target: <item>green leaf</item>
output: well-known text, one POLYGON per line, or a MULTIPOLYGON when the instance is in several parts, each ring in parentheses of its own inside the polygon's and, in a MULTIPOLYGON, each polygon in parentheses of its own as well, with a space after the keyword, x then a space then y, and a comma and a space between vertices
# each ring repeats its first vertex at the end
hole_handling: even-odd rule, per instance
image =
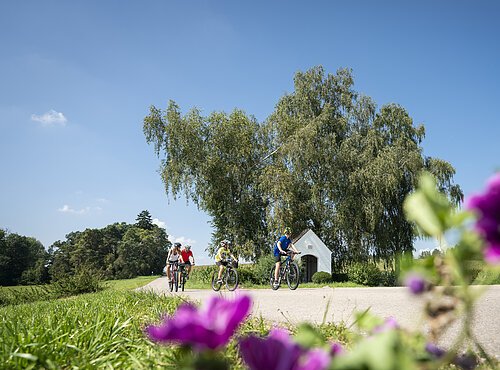
POLYGON ((294 337, 296 342, 302 346, 306 348, 311 348, 323 346, 325 344, 325 340, 323 336, 311 325, 306 323, 302 323, 298 328, 297 332, 294 337))

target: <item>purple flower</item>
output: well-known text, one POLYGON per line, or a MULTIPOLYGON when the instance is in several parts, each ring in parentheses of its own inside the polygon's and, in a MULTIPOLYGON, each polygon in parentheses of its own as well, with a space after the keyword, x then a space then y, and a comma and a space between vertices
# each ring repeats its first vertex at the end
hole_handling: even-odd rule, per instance
POLYGON ((226 344, 234 333, 238 326, 245 318, 250 311, 251 301, 248 296, 241 296, 232 301, 217 297, 211 297, 205 305, 199 309, 192 305, 186 304, 179 306, 173 317, 166 317, 163 324, 159 326, 150 326, 145 329, 152 340, 160 342, 173 342, 185 345, 193 346, 196 350, 212 349, 216 349, 226 344))
MULTIPOLYGON (((463 354, 454 357, 450 362, 456 365, 460 368, 466 370, 474 370, 478 363, 476 357, 467 354, 463 354)), ((440 359, 446 355, 446 351, 440 348, 432 343, 426 343, 425 350, 435 358, 440 359)))
POLYGON ((476 228, 484 238, 486 242, 485 259, 492 264, 496 264, 500 263, 500 173, 496 173, 487 183, 486 193, 471 196, 467 201, 466 206, 468 209, 472 209, 478 212, 479 218, 476 224, 476 228))
POLYGON ((446 353, 445 351, 434 344, 432 343, 427 343, 425 347, 425 349, 428 353, 432 355, 436 358, 440 358, 444 356, 446 353))
POLYGON ((394 317, 389 317, 385 319, 385 320, 382 324, 375 327, 372 332, 375 334, 385 332, 391 330, 398 329, 399 325, 394 317))
POLYGON ((267 338, 262 338, 252 335, 240 340, 240 354, 250 370, 258 370, 262 369, 273 370, 322 370, 327 368, 330 362, 330 355, 325 351, 318 348, 310 350, 306 350, 293 341, 289 334, 285 330, 279 329, 273 329, 267 338))
POLYGON ((418 295, 423 293, 427 288, 427 284, 423 277, 421 275, 414 273, 410 273, 405 279, 405 284, 413 294, 418 295))
POLYGON ((337 356, 343 353, 344 351, 344 349, 341 344, 335 342, 331 344, 330 351, 330 355, 333 357, 337 356))

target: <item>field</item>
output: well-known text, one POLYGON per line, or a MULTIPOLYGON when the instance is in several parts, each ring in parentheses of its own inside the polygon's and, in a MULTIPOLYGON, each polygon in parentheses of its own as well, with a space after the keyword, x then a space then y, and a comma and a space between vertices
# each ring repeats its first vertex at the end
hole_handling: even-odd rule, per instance
MULTIPOLYGON (((181 298, 160 296, 149 293, 139 293, 128 290, 150 282, 150 276, 135 279, 110 282, 104 291, 67 298, 0 307, 0 368, 5 369, 33 368, 58 369, 64 368, 97 369, 105 368, 136 369, 178 368, 179 348, 157 345, 146 338, 143 331, 146 325, 159 322, 163 315, 173 313, 177 306, 183 302, 181 298)), ((242 332, 250 332, 267 333, 270 327, 264 320, 258 318, 246 322, 241 329, 242 332)), ((348 338, 344 327, 329 324, 321 328, 325 335, 346 342, 348 338)), ((223 355, 231 362, 233 368, 243 368, 234 342, 223 355)))

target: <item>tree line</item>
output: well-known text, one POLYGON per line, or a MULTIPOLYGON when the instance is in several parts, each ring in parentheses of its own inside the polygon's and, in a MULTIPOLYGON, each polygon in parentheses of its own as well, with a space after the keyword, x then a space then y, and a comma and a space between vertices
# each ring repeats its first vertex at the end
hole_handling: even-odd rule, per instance
POLYGON ((138 214, 135 225, 122 222, 112 224, 100 229, 87 229, 83 231, 72 232, 66 235, 66 240, 54 242, 46 251, 41 242, 31 237, 23 236, 0 229, 0 285, 41 284, 57 281, 76 274, 81 270, 93 271, 106 279, 115 279, 130 278, 143 275, 161 274, 167 253, 171 245, 165 230, 152 223, 151 214, 146 210, 138 214))
POLYGON ((180 107, 171 100, 165 110, 152 106, 142 123, 146 141, 153 145, 155 154, 161 159, 160 171, 167 194, 185 197, 211 216, 214 230, 209 252, 213 254, 219 239, 230 238, 238 247, 239 254, 255 260, 270 251, 270 246, 287 225, 297 233, 310 227, 333 252, 332 261, 335 270, 342 271, 349 263, 380 259, 390 265, 398 254, 413 251, 413 243, 417 235, 413 225, 404 219, 403 199, 416 188, 418 178, 422 171, 428 171, 435 177, 441 190, 457 205, 463 197, 461 188, 452 181, 456 170, 445 160, 424 155, 422 145, 426 133, 423 125, 416 126, 407 111, 399 104, 387 104, 378 109, 374 100, 355 91, 352 70, 340 69, 334 74, 326 73, 321 66, 295 74, 293 91, 281 97, 269 117, 263 122, 237 108, 230 113, 214 112, 206 116, 196 107, 183 114, 180 107))

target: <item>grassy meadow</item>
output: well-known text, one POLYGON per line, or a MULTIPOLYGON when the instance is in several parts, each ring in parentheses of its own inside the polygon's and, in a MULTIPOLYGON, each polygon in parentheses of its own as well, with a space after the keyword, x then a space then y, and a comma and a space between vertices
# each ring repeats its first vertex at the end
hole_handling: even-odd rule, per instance
MULTIPOLYGON (((178 297, 168 297, 130 290, 145 284, 154 279, 150 277, 140 277, 135 279, 111 281, 106 283, 107 287, 103 291, 59 299, 52 299, 28 303, 8 305, 0 308, 0 369, 140 369, 179 368, 180 348, 158 345, 148 340, 143 331, 146 325, 159 323, 163 315, 173 313, 183 299, 178 297)), ((349 339, 347 329, 341 325, 326 324, 320 327, 325 336, 346 343, 349 339)), ((255 332, 266 335, 271 325, 260 318, 254 318, 244 323, 240 330, 243 333, 255 332)), ((230 360, 232 368, 239 369, 244 367, 237 353, 236 345, 233 341, 222 355, 230 360)), ((18 287, 11 289, 19 291, 23 289, 18 287)))

